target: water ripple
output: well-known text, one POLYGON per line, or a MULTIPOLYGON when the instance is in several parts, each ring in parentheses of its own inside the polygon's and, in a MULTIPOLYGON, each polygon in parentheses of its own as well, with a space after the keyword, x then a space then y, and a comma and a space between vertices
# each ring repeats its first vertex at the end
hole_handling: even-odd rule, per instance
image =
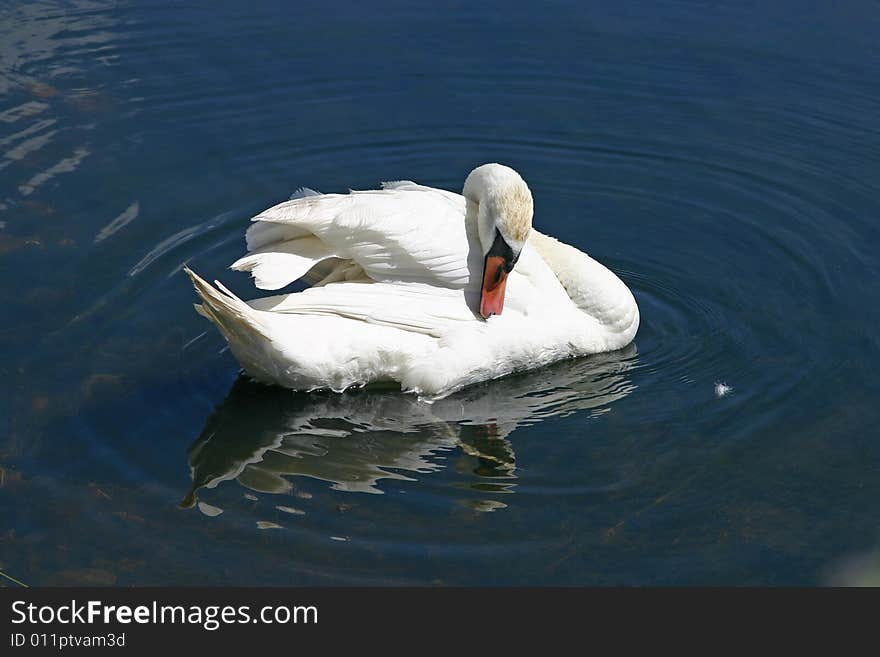
POLYGON ((866 541, 877 484, 873 436, 879 313, 872 302, 877 271, 880 106, 873 26, 867 15, 841 31, 843 16, 823 9, 793 18, 770 6, 771 21, 739 5, 718 7, 725 31, 682 2, 628 9, 566 5, 538 13, 524 5, 471 7, 467 22, 441 14, 430 2, 397 6, 394 21, 353 3, 327 23, 325 6, 302 2, 284 21, 253 7, 220 2, 201 6, 48 0, 0 7, 0 37, 6 45, 0 71, 1 264, 9 285, 1 300, 20 323, 4 327, 3 470, 7 486, 21 485, 30 506, 2 508, 22 542, 5 542, 4 560, 49 564, 21 574, 27 582, 56 583, 67 562, 94 558, 94 541, 114 547, 121 583, 243 582, 425 583, 441 577, 450 582, 500 582, 724 582, 725 572, 759 572, 765 581, 809 582, 808 566, 845 542, 866 541), (256 294, 247 278, 225 270, 241 254, 248 218, 303 185, 334 192, 402 177, 457 190, 471 166, 499 160, 520 169, 535 193, 537 228, 577 246, 613 268, 632 289, 641 308, 641 329, 632 348, 472 387, 430 406, 386 389, 303 396, 242 381, 219 335, 191 311, 192 292, 179 269, 188 261, 247 298, 256 294), (16 482, 6 457, 27 474, 16 482), (51 544, 36 561, 29 551, 51 544), (821 31, 823 47, 807 50, 821 31))

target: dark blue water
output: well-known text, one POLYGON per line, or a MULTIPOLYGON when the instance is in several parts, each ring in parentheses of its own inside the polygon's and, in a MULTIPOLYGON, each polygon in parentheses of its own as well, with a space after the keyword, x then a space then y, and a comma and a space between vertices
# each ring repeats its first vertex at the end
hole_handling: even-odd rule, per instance
POLYGON ((880 582, 880 404, 877 288, 880 200, 880 7, 874 2, 393 3, 369 8, 363 3, 117 2, 5 1, 0 12, 0 581, 31 584, 798 584, 880 582), (241 252, 248 218, 303 185, 334 192, 401 178, 458 190, 471 167, 489 160, 511 164, 528 180, 536 200, 536 227, 584 249, 616 271, 634 291, 643 319, 632 348, 474 387, 431 406, 393 392, 295 394, 246 382, 217 331, 191 310, 195 295, 180 268, 184 262, 250 298, 248 277, 224 270, 241 252))

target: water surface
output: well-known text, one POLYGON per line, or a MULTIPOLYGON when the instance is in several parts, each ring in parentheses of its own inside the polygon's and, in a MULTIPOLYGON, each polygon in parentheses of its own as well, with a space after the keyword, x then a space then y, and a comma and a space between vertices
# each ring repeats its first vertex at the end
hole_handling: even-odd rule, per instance
POLYGON ((863 582, 880 568, 880 472, 877 278, 880 204, 880 13, 875 3, 730 2, 580 3, 390 3, 380 10, 359 4, 194 2, 11 1, 0 7, 0 424, 0 571, 27 584, 798 584, 863 582), (243 252, 243 232, 250 216, 305 185, 331 193, 403 178, 457 190, 473 165, 500 160, 520 171, 534 190, 537 227, 588 252, 618 273, 638 298, 643 323, 634 345, 622 352, 569 362, 467 389, 432 405, 389 391, 299 394, 246 382, 217 332, 191 310, 194 294, 180 267, 185 263, 246 297, 255 296, 247 276, 224 269, 243 252))

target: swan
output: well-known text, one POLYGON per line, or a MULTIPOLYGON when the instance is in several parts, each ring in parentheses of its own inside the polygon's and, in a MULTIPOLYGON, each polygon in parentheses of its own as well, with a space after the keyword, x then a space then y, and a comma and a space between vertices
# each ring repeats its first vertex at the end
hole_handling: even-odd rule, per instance
POLYGON ((533 197, 525 181, 514 169, 493 162, 477 167, 467 176, 461 195, 407 181, 384 182, 380 189, 326 195, 307 189, 255 216, 246 233, 247 254, 231 265, 233 270, 250 272, 258 289, 277 290, 301 278, 312 286, 300 292, 242 301, 217 280, 213 286, 185 266, 202 302, 194 308, 218 327, 246 374, 259 381, 304 391, 392 383, 425 399, 438 399, 471 384, 546 365, 557 360, 620 349, 633 341, 639 325, 639 311, 632 293, 615 274, 582 251, 532 229, 533 197))

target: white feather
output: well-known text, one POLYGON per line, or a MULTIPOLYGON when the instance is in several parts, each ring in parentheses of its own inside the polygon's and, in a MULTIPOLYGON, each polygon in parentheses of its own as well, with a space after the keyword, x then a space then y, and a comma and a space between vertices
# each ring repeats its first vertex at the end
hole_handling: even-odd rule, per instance
POLYGON ((268 244, 252 251, 246 256, 238 260, 230 268, 234 270, 251 272, 257 288, 273 290, 283 287, 304 276, 317 264, 337 254, 318 238, 311 235, 268 244))

